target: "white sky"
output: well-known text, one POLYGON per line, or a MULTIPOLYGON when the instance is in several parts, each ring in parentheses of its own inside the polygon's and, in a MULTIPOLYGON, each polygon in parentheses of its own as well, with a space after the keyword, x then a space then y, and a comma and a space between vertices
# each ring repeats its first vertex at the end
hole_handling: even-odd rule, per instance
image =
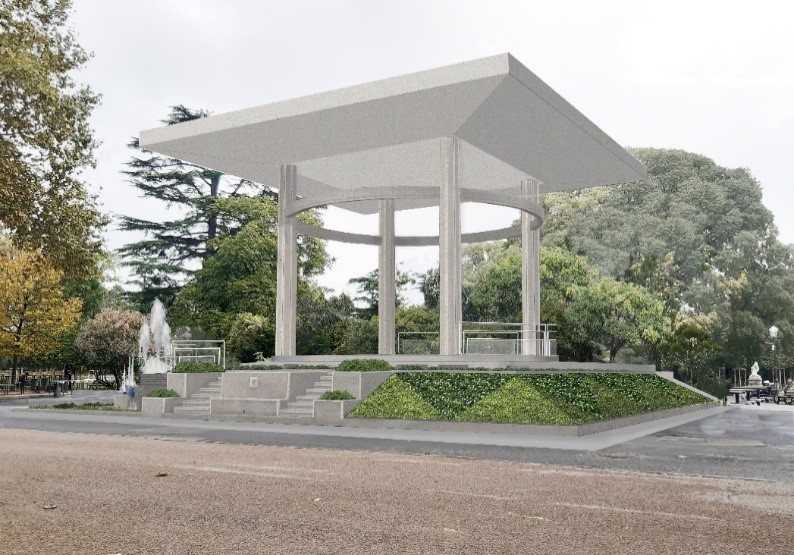
MULTIPOLYGON (((119 172, 132 153, 125 144, 141 130, 157 126, 175 103, 220 113, 506 52, 510 52, 623 146, 678 148, 703 154, 726 167, 748 167, 763 187, 765 205, 773 211, 782 241, 794 244, 794 222, 789 213, 794 204, 789 165, 794 142, 794 9, 789 2, 732 0, 525 1, 347 1, 139 0, 133 1, 76 0, 72 24, 83 47, 95 55, 78 78, 103 95, 102 104, 93 114, 93 125, 102 144, 97 153, 98 167, 88 174, 106 211, 151 219, 168 217, 163 203, 142 200, 119 172)), ((339 292, 348 280, 377 267, 376 248, 328 243, 336 263, 320 282, 339 292)), ((516 218, 516 212, 477 207, 476 218, 470 208, 463 211, 464 230, 487 228, 490 221, 516 218)), ((433 211, 400 215, 397 232, 429 234, 438 228, 433 211)), ((421 271, 437 263, 437 248, 397 249, 403 268, 421 271)), ((327 227, 376 231, 376 217, 350 217, 348 212, 327 212, 327 227)), ((106 234, 107 245, 114 250, 136 237, 110 229, 106 234)))

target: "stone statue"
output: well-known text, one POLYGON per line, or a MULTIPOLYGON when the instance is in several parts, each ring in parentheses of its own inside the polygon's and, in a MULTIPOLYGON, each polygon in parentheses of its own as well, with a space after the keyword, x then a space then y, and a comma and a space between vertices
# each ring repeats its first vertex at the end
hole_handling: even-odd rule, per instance
POLYGON ((759 373, 759 366, 756 360, 751 368, 751 374, 748 378, 748 385, 753 386, 758 386, 762 385, 762 379, 759 373))

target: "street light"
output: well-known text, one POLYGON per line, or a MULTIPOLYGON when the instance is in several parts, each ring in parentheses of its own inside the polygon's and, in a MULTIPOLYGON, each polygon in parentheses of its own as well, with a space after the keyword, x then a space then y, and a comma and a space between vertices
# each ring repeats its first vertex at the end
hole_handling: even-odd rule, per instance
POLYGON ((778 389, 782 389, 785 385, 783 382, 783 379, 780 373, 778 354, 778 352, 776 349, 776 341, 779 333, 779 329, 774 325, 769 328, 769 333, 772 340, 772 349, 774 353, 775 357, 775 363, 776 375, 775 379, 778 384, 778 389))

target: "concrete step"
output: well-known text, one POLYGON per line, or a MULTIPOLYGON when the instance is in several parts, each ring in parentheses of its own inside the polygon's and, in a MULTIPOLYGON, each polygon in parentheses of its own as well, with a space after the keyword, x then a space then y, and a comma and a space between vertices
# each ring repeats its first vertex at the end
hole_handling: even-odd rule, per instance
POLYGON ((182 402, 181 406, 194 407, 210 407, 210 399, 187 399, 182 402))
POLYGON ((278 414, 279 416, 292 417, 306 417, 311 418, 313 415, 313 410, 310 408, 290 408, 281 409, 278 414))
POLYGON ((307 395, 312 394, 322 395, 324 393, 331 390, 331 386, 327 386, 329 387, 315 387, 307 389, 306 393, 307 395))
POLYGON ((301 401, 311 401, 318 400, 320 396, 321 395, 313 394, 309 394, 305 395, 300 395, 296 396, 296 400, 301 401))
POLYGON ((308 408, 312 408, 315 399, 310 399, 306 400, 298 400, 287 403, 287 408, 301 408, 299 407, 308 408))
POLYGON ((174 414, 210 414, 210 408, 208 404, 206 407, 183 406, 174 406, 174 414))

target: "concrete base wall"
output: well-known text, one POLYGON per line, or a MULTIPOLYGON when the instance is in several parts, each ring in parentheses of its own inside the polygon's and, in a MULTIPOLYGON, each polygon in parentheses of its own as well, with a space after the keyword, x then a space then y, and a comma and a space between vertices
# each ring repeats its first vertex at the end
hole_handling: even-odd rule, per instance
POLYGON ((277 416, 280 405, 283 401, 252 398, 213 398, 210 402, 210 415, 236 415, 259 416, 277 416))
POLYGON ((162 398, 142 397, 142 415, 146 417, 160 417, 167 413, 174 413, 174 407, 180 405, 184 399, 178 398, 162 398))
POLYGON ((345 415, 359 405, 362 399, 354 400, 319 400, 314 402, 314 422, 318 424, 337 424, 341 423, 345 415))
POLYGON ((221 398, 227 399, 262 399, 295 400, 298 395, 302 394, 323 376, 328 374, 323 371, 233 371, 224 373, 221 398))

